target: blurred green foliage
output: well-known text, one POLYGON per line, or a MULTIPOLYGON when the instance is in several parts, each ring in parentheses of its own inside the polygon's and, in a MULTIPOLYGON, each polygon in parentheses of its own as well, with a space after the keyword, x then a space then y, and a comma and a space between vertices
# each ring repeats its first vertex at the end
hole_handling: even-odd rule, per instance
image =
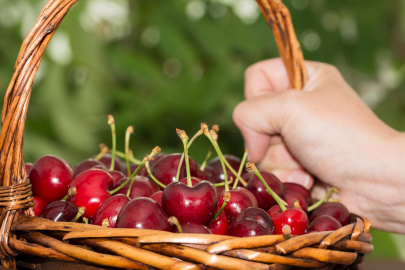
MULTIPOLYGON (((220 143, 224 152, 240 156, 243 152, 243 140, 232 121, 232 110, 243 98, 243 71, 254 62, 278 56, 272 35, 253 0, 175 0, 171 1, 109 0, 87 0, 78 2, 65 19, 48 47, 35 82, 27 119, 24 149, 25 161, 32 161, 45 154, 53 154, 64 158, 72 165, 98 152, 98 144, 102 142, 112 145, 106 115, 113 114, 116 120, 119 149, 123 149, 125 128, 130 124, 136 128, 130 145, 137 157, 142 157, 158 144, 165 152, 181 151, 181 144, 175 133, 175 128, 185 129, 191 135, 198 130, 200 121, 220 125, 220 143)), ((336 65, 348 81, 384 121, 393 127, 401 130, 405 129, 404 55, 405 1, 305 0, 285 0, 294 20, 297 36, 301 42, 306 59, 326 62, 336 65)), ((0 95, 4 94, 12 74, 14 62, 23 39, 34 23, 45 2, 24 0, 0 1, 0 95)), ((375 231, 376 248, 373 256, 403 256, 396 248, 401 237, 375 231)), ((191 154, 199 163, 204 159, 209 143, 201 138, 191 149, 191 154)))

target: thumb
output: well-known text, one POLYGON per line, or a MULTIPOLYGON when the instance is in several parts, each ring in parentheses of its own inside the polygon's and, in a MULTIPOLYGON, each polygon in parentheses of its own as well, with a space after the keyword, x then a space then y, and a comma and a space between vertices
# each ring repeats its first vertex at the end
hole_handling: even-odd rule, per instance
POLYGON ((265 154, 270 144, 271 135, 282 134, 284 128, 288 123, 291 110, 288 108, 294 108, 296 103, 294 100, 299 100, 303 92, 295 90, 285 90, 287 91, 266 94, 259 97, 246 100, 237 105, 233 113, 233 119, 235 123, 240 130, 244 138, 249 153, 250 161, 255 162, 261 161, 265 154))

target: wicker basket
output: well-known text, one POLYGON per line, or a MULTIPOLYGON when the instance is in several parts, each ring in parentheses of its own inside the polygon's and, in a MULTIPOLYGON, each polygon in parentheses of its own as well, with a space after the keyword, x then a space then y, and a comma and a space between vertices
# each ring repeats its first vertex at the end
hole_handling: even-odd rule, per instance
MULTIPOLYGON (((161 231, 129 229, 112 229, 91 225, 50 221, 32 216, 33 198, 22 156, 25 119, 33 81, 45 49, 56 30, 69 10, 78 0, 49 0, 39 17, 35 25, 24 40, 14 68, 14 73, 4 100, 0 141, 0 169, 1 175, 0 204, 2 208, 0 236, 0 254, 3 267, 13 269, 22 267, 30 269, 104 269, 115 268, 138 269, 245 269, 356 269, 364 254, 370 254, 373 249, 369 232, 372 223, 366 219, 352 214, 352 223, 336 231, 316 233, 293 237, 278 235, 238 238, 227 236, 191 234, 174 234, 161 231), (25 209, 26 215, 18 215, 18 209, 25 209)), ((289 12, 280 0, 258 0, 262 13, 274 34, 280 54, 284 61, 290 80, 290 87, 301 90, 306 81, 306 73, 302 53, 294 32, 289 12)))

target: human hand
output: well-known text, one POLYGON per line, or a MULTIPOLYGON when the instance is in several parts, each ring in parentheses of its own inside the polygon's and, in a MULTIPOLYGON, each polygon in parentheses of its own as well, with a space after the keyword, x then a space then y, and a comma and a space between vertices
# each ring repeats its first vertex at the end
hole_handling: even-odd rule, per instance
POLYGON ((344 80, 336 68, 330 65, 314 62, 306 62, 309 80, 302 91, 288 89, 288 78, 281 59, 272 59, 255 64, 246 71, 245 80, 245 92, 246 100, 236 107, 234 113, 234 121, 241 131, 249 151, 250 161, 257 163, 260 169, 272 171, 283 181, 298 182, 310 188, 312 181, 301 167, 326 183, 340 189, 340 198, 350 211, 370 218, 377 228, 404 233, 405 215, 404 216, 405 173, 402 163, 405 153, 405 139, 403 134, 392 129, 379 120, 344 80))

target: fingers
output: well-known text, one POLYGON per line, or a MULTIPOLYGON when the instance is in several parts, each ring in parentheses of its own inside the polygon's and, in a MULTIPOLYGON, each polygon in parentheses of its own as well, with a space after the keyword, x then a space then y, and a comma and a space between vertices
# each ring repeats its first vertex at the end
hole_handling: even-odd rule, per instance
POLYGON ((303 169, 296 169, 292 170, 272 170, 271 173, 273 173, 281 182, 286 183, 294 183, 299 184, 303 186, 309 190, 310 189, 311 189, 314 184, 314 180, 313 176, 303 169))

